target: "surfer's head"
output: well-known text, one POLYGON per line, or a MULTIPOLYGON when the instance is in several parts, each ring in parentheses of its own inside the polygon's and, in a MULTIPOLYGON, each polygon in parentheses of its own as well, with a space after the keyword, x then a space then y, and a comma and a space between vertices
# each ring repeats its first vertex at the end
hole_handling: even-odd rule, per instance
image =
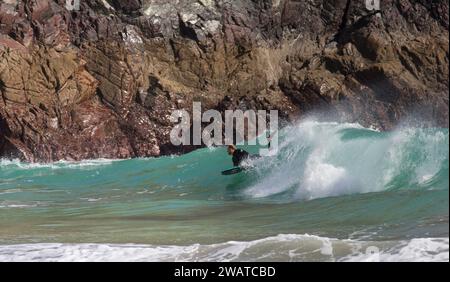
POLYGON ((233 155, 234 153, 237 149, 238 148, 234 145, 229 145, 227 149, 227 151, 229 155, 233 155))

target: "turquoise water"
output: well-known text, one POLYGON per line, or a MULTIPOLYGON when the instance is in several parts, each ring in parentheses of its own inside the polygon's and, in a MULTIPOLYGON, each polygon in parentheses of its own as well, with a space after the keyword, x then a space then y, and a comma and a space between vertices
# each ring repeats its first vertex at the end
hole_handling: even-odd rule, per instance
MULTIPOLYGON (((388 133, 367 129, 355 124, 321 123, 313 121, 304 121, 281 130, 278 154, 249 162, 250 171, 232 176, 222 176, 220 172, 231 167, 231 161, 224 148, 203 149, 184 156, 153 159, 115 160, 95 160, 76 163, 28 164, 3 159, 0 165, 0 260, 180 260, 249 261, 272 260, 290 261, 317 260, 448 260, 449 170, 449 146, 448 129, 424 129, 403 127, 388 133), (365 255, 368 247, 376 247, 379 252, 376 257, 365 255)), ((257 152, 257 148, 249 147, 250 151, 257 152)))

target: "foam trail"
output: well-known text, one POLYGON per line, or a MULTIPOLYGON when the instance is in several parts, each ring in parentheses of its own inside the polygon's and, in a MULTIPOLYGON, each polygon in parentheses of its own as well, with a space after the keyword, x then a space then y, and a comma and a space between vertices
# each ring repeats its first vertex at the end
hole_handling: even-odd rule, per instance
POLYGON ((27 170, 30 169, 39 169, 43 168, 54 169, 76 169, 86 167, 92 167, 109 165, 115 162, 125 161, 124 160, 110 159, 104 159, 86 160, 77 162, 73 161, 61 161, 50 163, 24 163, 17 159, 10 160, 6 159, 0 159, 0 167, 6 168, 27 170))
POLYGON ((216 262, 287 261, 393 261, 397 262, 406 261, 449 261, 449 238, 424 238, 405 241, 393 241, 379 242, 344 240, 308 235, 281 234, 276 236, 252 241, 233 241, 209 245, 196 244, 187 246, 164 246, 128 244, 124 245, 116 244, 40 244, 6 245, 0 246, 0 261, 38 262, 62 262, 81 261, 106 262, 129 261, 157 262, 172 261, 179 262, 212 261, 216 262))

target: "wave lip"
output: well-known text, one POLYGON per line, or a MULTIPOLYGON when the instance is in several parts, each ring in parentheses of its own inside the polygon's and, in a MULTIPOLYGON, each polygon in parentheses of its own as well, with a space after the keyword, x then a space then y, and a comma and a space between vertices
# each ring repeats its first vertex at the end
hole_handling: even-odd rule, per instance
POLYGON ((341 124, 311 121, 304 121, 280 131, 280 142, 277 156, 254 161, 251 165, 255 167, 258 180, 244 191, 244 195, 251 198, 264 198, 286 193, 292 194, 294 200, 310 200, 329 197, 404 189, 449 189, 443 179, 448 178, 448 148, 449 140, 448 129, 399 128, 391 132, 380 132, 372 129, 368 129, 356 124, 345 123, 341 124))
POLYGON ((0 261, 13 261, 28 262, 32 261, 49 262, 91 261, 98 262, 136 261, 153 262, 173 261, 178 262, 213 261, 217 262, 288 261, 393 261, 397 262, 408 261, 449 261, 449 238, 420 238, 407 241, 385 241, 375 242, 334 239, 309 235, 281 234, 276 236, 247 242, 237 241, 208 245, 197 244, 186 246, 164 246, 128 244, 124 245, 114 244, 38 244, 6 245, 0 246, 0 261))

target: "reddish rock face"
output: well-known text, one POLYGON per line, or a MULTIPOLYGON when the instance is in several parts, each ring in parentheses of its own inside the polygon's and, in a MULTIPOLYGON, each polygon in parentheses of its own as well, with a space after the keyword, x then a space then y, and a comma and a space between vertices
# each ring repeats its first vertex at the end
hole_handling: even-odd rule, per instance
POLYGON ((77 160, 95 158, 128 158, 187 152, 194 147, 173 147, 168 140, 172 125, 168 118, 174 109, 191 109, 193 101, 201 101, 205 109, 277 109, 284 120, 293 120, 312 111, 325 118, 354 122, 387 130, 411 116, 417 116, 433 125, 448 127, 448 1, 404 0, 381 1, 381 12, 367 10, 363 1, 232 0, 167 1, 153 0, 82 0, 79 10, 70 11, 65 8, 66 0, 40 0, 26 1, 4 0, 0 5, 0 157, 15 157, 30 161, 77 160))

